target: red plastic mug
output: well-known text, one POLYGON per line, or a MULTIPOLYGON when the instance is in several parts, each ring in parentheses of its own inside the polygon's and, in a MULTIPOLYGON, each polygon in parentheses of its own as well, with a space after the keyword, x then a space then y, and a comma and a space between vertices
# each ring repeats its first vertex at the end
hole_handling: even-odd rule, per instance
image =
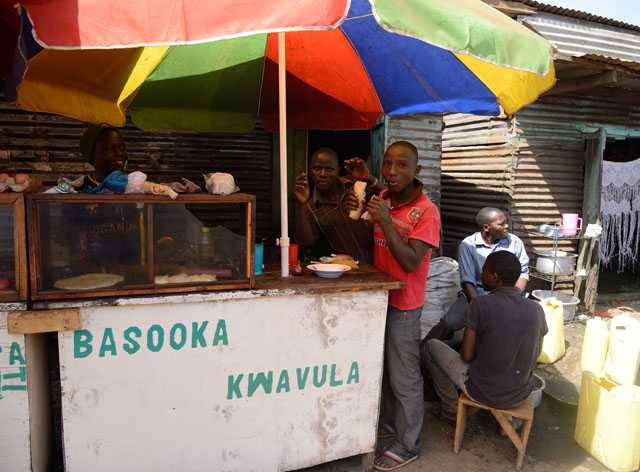
POLYGON ((289 265, 290 267, 294 267, 297 265, 298 261, 298 245, 294 243, 295 244, 290 244, 289 249, 289 265))

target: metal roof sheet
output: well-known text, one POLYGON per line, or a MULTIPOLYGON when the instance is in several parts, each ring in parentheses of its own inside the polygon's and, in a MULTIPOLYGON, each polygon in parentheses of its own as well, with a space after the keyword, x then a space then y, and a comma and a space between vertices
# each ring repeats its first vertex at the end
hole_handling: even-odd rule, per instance
POLYGON ((521 3, 528 6, 534 7, 539 10, 537 11, 550 13, 563 16, 585 20, 616 27, 640 32, 640 26, 631 24, 621 21, 601 16, 578 10, 555 6, 547 3, 543 3, 533 0, 520 0, 521 3))
POLYGON ((518 19, 531 27, 554 45, 560 54, 568 57, 598 56, 615 60, 640 63, 640 30, 634 31, 607 24, 557 13, 552 13, 543 11, 531 16, 520 16, 518 19))

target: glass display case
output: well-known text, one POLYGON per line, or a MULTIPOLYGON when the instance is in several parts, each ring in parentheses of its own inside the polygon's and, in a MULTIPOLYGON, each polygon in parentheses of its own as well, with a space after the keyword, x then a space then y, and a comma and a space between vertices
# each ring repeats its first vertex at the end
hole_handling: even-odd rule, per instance
POLYGON ((25 221, 24 198, 22 193, 0 193, 0 302, 13 302, 27 300, 28 291, 25 221))
POLYGON ((255 196, 236 194, 224 197, 208 195, 182 195, 175 201, 163 196, 143 195, 72 195, 40 194, 29 197, 29 227, 31 246, 30 257, 32 298, 38 300, 189 292, 244 288, 252 288, 254 284, 253 256, 254 246, 255 196))

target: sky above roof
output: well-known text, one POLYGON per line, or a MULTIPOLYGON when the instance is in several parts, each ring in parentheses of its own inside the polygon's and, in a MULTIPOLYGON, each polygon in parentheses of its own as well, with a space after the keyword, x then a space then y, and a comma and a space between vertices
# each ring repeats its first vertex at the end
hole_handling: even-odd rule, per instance
POLYGON ((599 0, 537 0, 543 3, 578 10, 640 26, 640 10, 638 0, 611 0, 607 1, 599 0))

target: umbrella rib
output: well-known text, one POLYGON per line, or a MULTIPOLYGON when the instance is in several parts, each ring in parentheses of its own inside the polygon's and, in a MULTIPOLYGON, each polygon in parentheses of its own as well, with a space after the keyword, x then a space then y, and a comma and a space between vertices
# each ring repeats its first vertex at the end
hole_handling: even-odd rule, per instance
POLYGON ((371 17, 374 15, 372 13, 368 13, 370 14, 367 14, 356 16, 346 18, 345 21, 348 21, 361 19, 371 17))

